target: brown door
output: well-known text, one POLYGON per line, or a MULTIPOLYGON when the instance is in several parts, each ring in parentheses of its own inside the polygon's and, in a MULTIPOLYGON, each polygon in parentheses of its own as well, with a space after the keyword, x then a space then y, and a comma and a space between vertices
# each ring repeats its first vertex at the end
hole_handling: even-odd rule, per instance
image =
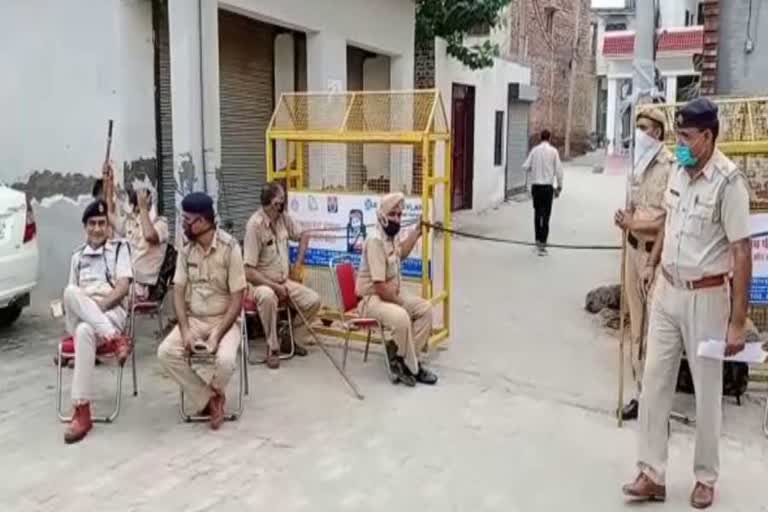
POLYGON ((475 87, 459 84, 454 84, 452 94, 452 145, 453 149, 452 156, 452 210, 468 209, 472 208, 473 163, 474 135, 475 87))

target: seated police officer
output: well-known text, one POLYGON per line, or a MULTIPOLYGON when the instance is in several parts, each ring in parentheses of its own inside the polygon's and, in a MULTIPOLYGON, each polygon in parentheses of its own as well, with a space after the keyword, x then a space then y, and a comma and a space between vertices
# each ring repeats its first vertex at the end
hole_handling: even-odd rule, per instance
POLYGON ((72 443, 82 440, 92 428, 90 401, 92 397, 93 377, 97 347, 107 343, 106 350, 115 354, 119 363, 123 365, 130 352, 131 341, 123 332, 127 314, 123 302, 128 294, 132 275, 129 249, 125 242, 108 240, 107 204, 102 200, 96 200, 86 208, 82 220, 86 230, 87 242, 75 251, 71 261, 69 283, 64 292, 63 301, 67 332, 74 337, 74 347, 77 358, 74 370, 71 394, 75 410, 70 424, 65 433, 65 442, 72 443))

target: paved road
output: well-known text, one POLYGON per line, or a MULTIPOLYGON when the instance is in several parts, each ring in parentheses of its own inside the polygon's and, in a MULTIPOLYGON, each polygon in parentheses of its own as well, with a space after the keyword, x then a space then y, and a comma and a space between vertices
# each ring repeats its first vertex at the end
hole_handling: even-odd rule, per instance
MULTIPOLYGON (((153 355, 156 344, 148 335, 140 340, 139 360, 140 396, 125 395, 124 410, 115 425, 98 425, 84 443, 65 447, 54 412, 54 369, 49 361, 60 327, 48 319, 27 314, 14 329, 0 333, 0 509, 4 511, 233 511, 265 509, 280 511, 392 511, 617 511, 625 509, 619 485, 633 476, 634 426, 618 430, 610 412, 615 407, 616 339, 583 311, 584 293, 594 285, 615 281, 619 256, 612 252, 551 251, 549 258, 538 258, 528 248, 455 241, 454 333, 446 350, 434 354, 433 365, 442 377, 438 387, 407 389, 386 383, 378 356, 363 364, 360 353, 351 354, 350 371, 367 397, 361 402, 354 399, 317 348, 308 358, 287 363, 279 372, 251 368, 252 391, 244 417, 213 434, 203 425, 182 424, 176 414, 178 395, 172 383, 163 376, 153 355)), ((742 407, 726 405, 726 431, 722 446, 722 483, 717 510, 754 512, 767 511, 768 443, 759 433, 759 413, 764 394, 756 389, 742 407)), ((571 166, 567 169, 565 195, 555 203, 552 241, 614 243, 617 237, 610 223, 611 211, 623 201, 621 177, 592 174, 590 168, 571 166)), ((481 215, 458 215, 458 225, 478 232, 531 239, 530 203, 512 203, 481 215)), ((675 426, 671 439, 670 500, 653 510, 685 511, 690 490, 693 437, 689 428, 675 426)), ((100 368, 99 388, 106 398, 113 374, 100 368)), ((680 397, 678 408, 691 410, 689 397, 680 397)))

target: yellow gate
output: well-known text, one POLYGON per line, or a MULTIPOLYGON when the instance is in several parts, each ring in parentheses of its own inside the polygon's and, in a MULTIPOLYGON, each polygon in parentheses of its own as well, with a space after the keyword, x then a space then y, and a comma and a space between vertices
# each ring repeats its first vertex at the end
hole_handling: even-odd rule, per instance
MULTIPOLYGON (((278 102, 267 131, 267 181, 284 181, 288 194, 287 209, 303 227, 325 230, 318 243, 327 247, 313 251, 311 241, 306 264, 308 284, 319 292, 324 301, 322 332, 333 335, 344 334, 331 323, 339 317, 328 259, 340 256, 354 256, 359 248, 355 241, 346 240, 347 247, 340 247, 344 231, 342 219, 346 208, 351 226, 353 213, 362 221, 367 213, 374 219, 375 206, 381 194, 397 191, 406 193, 406 215, 421 212, 425 221, 451 227, 451 164, 450 133, 440 93, 434 89, 413 91, 371 91, 332 93, 284 93, 278 102)), ((436 316, 430 347, 448 338, 450 323, 451 257, 450 233, 436 233, 422 226, 420 262, 405 260, 404 275, 407 286, 419 288, 421 296, 442 307, 436 316)))

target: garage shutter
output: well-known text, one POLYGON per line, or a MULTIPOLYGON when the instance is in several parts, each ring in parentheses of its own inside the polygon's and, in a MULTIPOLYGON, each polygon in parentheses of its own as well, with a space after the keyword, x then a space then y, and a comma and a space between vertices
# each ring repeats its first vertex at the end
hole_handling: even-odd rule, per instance
POLYGON ((522 166, 527 156, 528 148, 528 120, 530 103, 524 102, 510 102, 508 113, 507 152, 506 185, 506 198, 526 190, 526 179, 522 166))
POLYGON ((158 133, 157 137, 160 178, 159 182, 160 196, 159 208, 162 213, 168 219, 172 240, 174 235, 176 207, 175 200, 176 184, 174 174, 172 130, 171 82, 169 36, 167 2, 155 2, 154 15, 156 46, 156 105, 158 120, 158 133))
POLYGON ((220 94, 222 165, 219 174, 219 195, 218 210, 222 226, 242 240, 246 221, 260 205, 260 192, 266 180, 265 140, 267 127, 273 111, 274 71, 274 49, 275 29, 271 26, 227 11, 219 11, 220 94))

